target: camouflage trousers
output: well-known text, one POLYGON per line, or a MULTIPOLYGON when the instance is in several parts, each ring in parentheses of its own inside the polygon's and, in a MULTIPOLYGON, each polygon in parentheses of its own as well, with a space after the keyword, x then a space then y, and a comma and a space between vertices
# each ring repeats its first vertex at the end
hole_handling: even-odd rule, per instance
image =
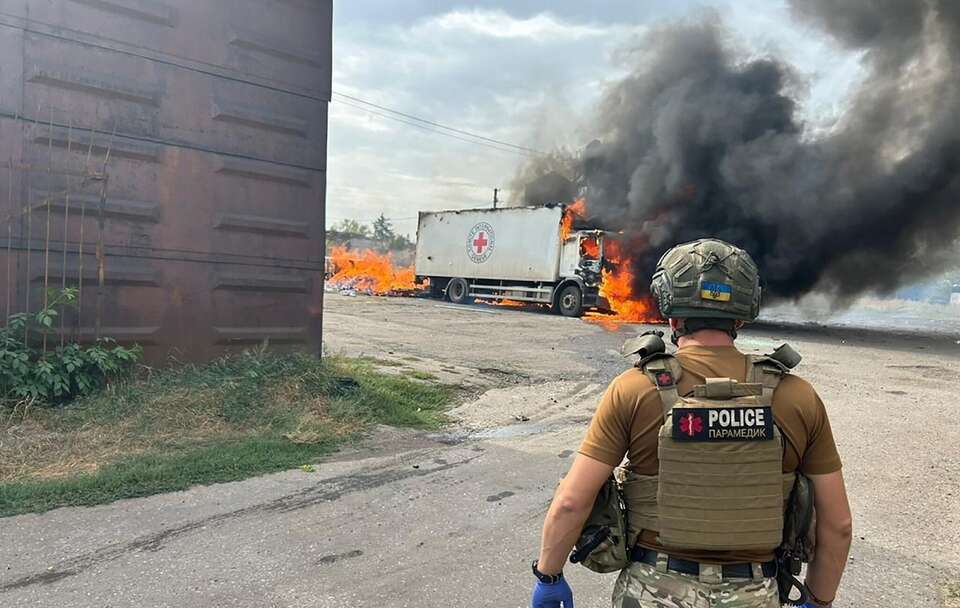
POLYGON ((643 563, 635 562, 621 572, 614 588, 612 607, 617 608, 780 608, 776 579, 771 578, 745 579, 732 579, 714 583, 702 582, 698 577, 674 572, 658 572, 656 567, 643 563))

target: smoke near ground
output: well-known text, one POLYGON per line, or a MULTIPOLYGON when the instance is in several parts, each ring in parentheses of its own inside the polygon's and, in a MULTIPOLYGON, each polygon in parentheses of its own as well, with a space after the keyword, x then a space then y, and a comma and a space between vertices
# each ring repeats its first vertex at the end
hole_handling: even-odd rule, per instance
MULTIPOLYGON (((675 243, 712 235, 745 247, 760 264, 768 296, 795 297, 816 290, 843 301, 868 291, 887 292, 930 275, 957 261, 955 243, 960 225, 960 103, 960 3, 948 0, 795 0, 791 5, 796 18, 835 39, 843 47, 861 53, 868 73, 841 120, 826 134, 814 136, 798 117, 795 80, 789 67, 775 58, 744 58, 727 43, 728 33, 713 19, 664 27, 650 33, 633 53, 637 63, 631 74, 608 88, 599 107, 593 142, 580 155, 575 179, 585 186, 591 218, 606 228, 623 231, 634 252, 638 282, 645 284, 660 254, 675 243)), ((533 164, 520 173, 527 184, 541 174, 533 164)))

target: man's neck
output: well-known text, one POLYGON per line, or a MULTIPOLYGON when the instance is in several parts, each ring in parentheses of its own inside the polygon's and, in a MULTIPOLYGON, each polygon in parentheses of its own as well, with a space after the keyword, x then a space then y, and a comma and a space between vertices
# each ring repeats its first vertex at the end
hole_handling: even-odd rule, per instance
POLYGON ((681 336, 678 341, 678 348, 683 348, 689 346, 719 347, 726 346, 734 346, 734 340, 728 333, 720 330, 710 329, 704 329, 685 336, 681 336))

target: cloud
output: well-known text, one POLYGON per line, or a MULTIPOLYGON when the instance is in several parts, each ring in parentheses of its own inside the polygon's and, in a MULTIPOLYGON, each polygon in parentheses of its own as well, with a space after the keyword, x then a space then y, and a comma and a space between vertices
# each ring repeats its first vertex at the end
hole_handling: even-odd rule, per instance
POLYGON ((603 36, 609 34, 611 28, 577 24, 563 21, 548 13, 543 13, 527 18, 515 18, 501 10, 481 10, 476 9, 468 11, 453 11, 429 19, 418 28, 426 32, 436 29, 446 32, 458 33, 466 33, 501 39, 512 38, 524 38, 537 41, 578 40, 584 38, 603 36))

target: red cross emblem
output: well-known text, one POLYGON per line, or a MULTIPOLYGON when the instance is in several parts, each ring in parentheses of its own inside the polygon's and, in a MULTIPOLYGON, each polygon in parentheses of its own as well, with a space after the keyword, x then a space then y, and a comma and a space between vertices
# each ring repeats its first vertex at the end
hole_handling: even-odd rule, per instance
POLYGON ((479 264, 484 263, 493 253, 495 246, 495 236, 493 226, 486 222, 481 222, 473 226, 469 232, 465 243, 467 255, 472 262, 479 264))
POLYGON ((483 253, 484 250, 489 243, 485 236, 485 233, 481 231, 477 235, 473 242, 474 247, 476 248, 476 252, 478 255, 483 253))

